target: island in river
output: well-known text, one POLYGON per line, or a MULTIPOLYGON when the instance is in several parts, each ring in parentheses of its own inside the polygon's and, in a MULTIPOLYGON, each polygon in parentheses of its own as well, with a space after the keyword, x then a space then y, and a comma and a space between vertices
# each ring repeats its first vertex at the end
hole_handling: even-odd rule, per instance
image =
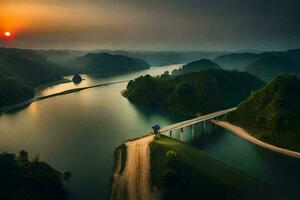
POLYGON ((66 66, 61 66, 49 61, 43 52, 41 51, 25 49, 20 49, 0 48, 0 73, 1 71, 0 80, 0 108, 28 101, 34 96, 34 90, 39 87, 46 85, 67 82, 69 81, 64 79, 62 75, 69 74, 75 74, 76 76, 75 82, 79 83, 80 81, 78 73, 87 73, 91 74, 96 73, 104 74, 111 73, 117 74, 118 73, 132 71, 136 71, 149 68, 149 64, 142 60, 125 56, 117 55, 111 55, 106 53, 96 54, 90 53, 76 58, 66 66))

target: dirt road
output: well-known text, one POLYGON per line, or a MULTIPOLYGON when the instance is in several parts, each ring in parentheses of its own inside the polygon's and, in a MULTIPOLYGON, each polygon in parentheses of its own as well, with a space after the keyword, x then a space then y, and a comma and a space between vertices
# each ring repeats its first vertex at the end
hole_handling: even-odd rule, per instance
POLYGON ((293 157, 298 158, 300 158, 300 153, 295 151, 293 151, 278 147, 275 146, 261 141, 252 136, 247 132, 243 129, 239 127, 223 121, 213 120, 213 123, 226 129, 247 140, 249 140, 248 141, 260 146, 277 152, 293 157))
POLYGON ((129 200, 152 200, 156 199, 155 194, 151 189, 150 164, 150 160, 149 143, 154 139, 154 135, 149 135, 151 136, 144 137, 133 141, 129 141, 124 144, 127 146, 127 155, 126 164, 123 173, 119 178, 118 185, 118 199, 129 200))

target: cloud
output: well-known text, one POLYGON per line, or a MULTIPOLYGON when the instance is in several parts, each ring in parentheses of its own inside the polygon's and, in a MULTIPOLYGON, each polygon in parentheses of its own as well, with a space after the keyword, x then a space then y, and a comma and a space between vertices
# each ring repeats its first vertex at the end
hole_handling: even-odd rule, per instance
POLYGON ((295 48, 300 46, 300 27, 297 22, 300 17, 300 2, 296 0, 263 0, 188 0, 154 0, 150 1, 142 0, 30 0, 24 1, 0 1, 0 21, 2 26, 19 26, 19 34, 13 45, 25 47, 48 48, 124 48, 147 49, 194 49, 213 50, 253 48, 295 48))

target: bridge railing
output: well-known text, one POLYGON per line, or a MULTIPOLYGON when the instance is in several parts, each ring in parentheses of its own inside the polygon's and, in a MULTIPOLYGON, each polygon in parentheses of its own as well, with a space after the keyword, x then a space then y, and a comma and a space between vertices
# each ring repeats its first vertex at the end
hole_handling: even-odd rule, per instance
POLYGON ((171 131, 182 128, 187 127, 200 122, 215 118, 216 117, 224 115, 237 109, 237 107, 233 107, 235 108, 226 109, 226 110, 219 111, 204 115, 188 120, 184 121, 164 127, 160 129, 160 133, 168 132, 171 131))

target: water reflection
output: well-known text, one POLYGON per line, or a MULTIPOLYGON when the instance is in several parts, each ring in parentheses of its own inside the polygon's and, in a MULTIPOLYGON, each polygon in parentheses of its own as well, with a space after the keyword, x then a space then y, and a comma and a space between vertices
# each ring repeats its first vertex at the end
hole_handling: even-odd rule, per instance
MULTIPOLYGON (((271 151, 255 145, 239 137, 220 127, 214 126, 211 122, 206 122, 204 130, 204 124, 203 122, 196 125, 194 137, 193 136, 191 127, 184 128, 183 141, 211 155, 217 159, 222 161, 261 180, 270 184, 276 188, 282 191, 287 199, 299 199, 300 194, 299 190, 300 168, 300 160, 295 158, 290 157, 271 151)), ((173 138, 181 140, 180 134, 180 130, 173 131, 173 138)))
MULTIPOLYGON (((70 194, 69 199, 75 200, 88 199, 108 199, 109 185, 113 164, 113 153, 115 148, 127 139, 144 135, 152 125, 157 124, 164 126, 179 122, 187 118, 158 108, 151 108, 130 103, 127 99, 121 96, 120 92, 126 87, 126 83, 121 84, 110 85, 61 96, 58 96, 41 101, 33 103, 25 109, 9 115, 0 115, 0 151, 6 151, 15 153, 23 149, 27 150, 32 156, 39 154, 41 159, 45 160, 59 170, 72 172, 72 179, 66 186, 70 194)), ((204 132, 202 123, 195 126, 195 135, 192 139, 191 128, 184 128, 183 140, 216 158, 234 167, 261 179, 278 187, 282 187, 291 194, 298 195, 300 165, 299 161, 258 147, 242 139, 223 129, 216 127, 214 129, 208 121, 204 132)), ((98 77, 83 76, 87 79, 79 85, 81 88, 85 84, 98 84, 105 81, 116 81, 124 78, 129 79, 139 76, 140 72, 113 77, 98 77)), ((39 94, 49 94, 78 86, 72 83, 68 83, 46 88, 39 94)), ((170 68, 158 68, 148 73, 159 74, 170 68)), ((180 138, 180 131, 175 131, 174 138, 180 138)))
MULTIPOLYGON (((149 75, 155 76, 160 75, 166 71, 170 71, 170 72, 175 69, 178 69, 183 64, 174 64, 176 65, 171 65, 163 67, 151 67, 150 69, 137 71, 135 72, 129 72, 120 74, 110 75, 100 75, 102 74, 96 75, 90 75, 82 74, 81 76, 84 80, 79 84, 75 84, 72 82, 64 83, 46 87, 47 88, 41 88, 36 91, 35 97, 48 95, 60 92, 71 89, 89 86, 106 83, 115 82, 134 79, 142 75, 151 74, 149 75)), ((71 80, 72 80, 72 76, 65 76, 64 78, 71 80)))

